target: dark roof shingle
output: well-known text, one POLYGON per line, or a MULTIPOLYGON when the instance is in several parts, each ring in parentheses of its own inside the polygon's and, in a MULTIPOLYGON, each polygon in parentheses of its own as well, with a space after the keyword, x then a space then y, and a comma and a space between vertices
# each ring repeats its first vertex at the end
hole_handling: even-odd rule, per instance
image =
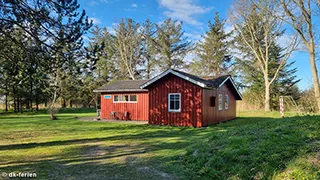
POLYGON ((149 80, 120 80, 122 81, 118 81, 110 83, 100 87, 93 91, 96 92, 115 92, 119 91, 123 92, 138 91, 148 91, 144 89, 141 89, 140 86, 144 83, 148 81, 149 80))
POLYGON ((194 80, 200 82, 204 84, 208 87, 212 88, 216 88, 224 81, 229 77, 231 76, 229 75, 224 75, 213 77, 202 78, 188 73, 176 70, 171 69, 176 72, 177 72, 194 80))

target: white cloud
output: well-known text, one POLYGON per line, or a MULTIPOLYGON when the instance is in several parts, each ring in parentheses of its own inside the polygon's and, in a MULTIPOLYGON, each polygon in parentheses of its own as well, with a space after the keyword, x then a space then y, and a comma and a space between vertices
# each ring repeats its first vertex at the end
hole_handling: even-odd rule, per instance
POLYGON ((110 0, 100 0, 100 2, 105 3, 110 3, 112 1, 110 0))
POLYGON ((117 23, 113 23, 111 24, 113 25, 109 26, 106 27, 109 33, 113 35, 116 35, 116 31, 114 29, 115 27, 116 29, 119 24, 117 23))
POLYGON ((90 40, 89 37, 88 37, 84 35, 82 37, 84 41, 89 41, 90 40))
POLYGON ((88 5, 93 6, 99 5, 101 3, 112 3, 111 0, 92 0, 88 2, 88 5))
POLYGON ((97 18, 89 18, 89 22, 90 21, 94 22, 92 23, 96 25, 101 24, 101 20, 97 18))
POLYGON ((225 33, 229 33, 234 30, 234 26, 232 25, 226 25, 224 28, 225 33))
POLYGON ((139 6, 136 4, 132 4, 131 7, 137 8, 139 6))
POLYGON ((197 5, 192 2, 194 0, 158 0, 159 5, 168 9, 168 11, 164 11, 164 15, 165 15, 172 18, 178 19, 192 25, 199 26, 203 24, 194 18, 194 15, 198 15, 207 13, 213 9, 212 7, 205 7, 197 5))
POLYGON ((96 1, 90 1, 89 0, 88 5, 93 6, 98 5, 100 3, 96 1))
POLYGON ((189 38, 188 39, 192 41, 193 43, 197 43, 198 41, 202 39, 202 34, 198 32, 195 32, 191 33, 184 33, 185 36, 189 38))

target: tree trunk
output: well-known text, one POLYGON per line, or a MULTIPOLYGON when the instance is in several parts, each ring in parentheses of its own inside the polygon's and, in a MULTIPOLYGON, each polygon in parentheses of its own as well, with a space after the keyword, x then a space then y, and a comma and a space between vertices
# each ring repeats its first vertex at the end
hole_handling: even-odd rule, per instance
POLYGON ((313 80, 314 89, 315 97, 317 104, 317 109, 318 107, 317 112, 319 112, 320 110, 320 98, 319 81, 318 74, 316 64, 315 57, 315 53, 313 48, 310 52, 309 50, 310 54, 310 62, 312 74, 313 80))
POLYGON ((8 112, 8 96, 6 92, 5 97, 5 111, 8 112))
POLYGON ((18 111, 17 110, 16 105, 16 98, 15 97, 13 98, 14 104, 14 112, 18 111))
POLYGON ((17 112, 20 112, 20 100, 21 99, 17 98, 17 112))
POLYGON ((150 60, 148 60, 147 71, 146 69, 147 73, 147 79, 150 79, 150 60))
POLYGON ((20 103, 20 113, 24 112, 23 111, 23 104, 21 98, 19 99, 20 103))
POLYGON ((6 80, 5 91, 6 91, 5 96, 5 110, 7 113, 8 109, 8 93, 7 82, 6 80))
POLYGON ((62 108, 66 108, 66 99, 64 97, 63 100, 62 108))
POLYGON ((30 87, 30 109, 33 110, 32 106, 33 96, 33 85, 32 80, 31 78, 30 87))
POLYGON ((72 101, 72 100, 70 100, 70 108, 72 108, 72 104, 73 106, 72 101))
POLYGON ((50 108, 50 119, 52 120, 56 120, 57 119, 55 115, 56 111, 55 113, 55 107, 56 109, 55 104, 56 101, 57 97, 56 99, 57 95, 57 89, 55 86, 55 89, 52 101, 49 108, 50 108))
POLYGON ((268 76, 268 74, 263 75, 266 77, 264 77, 265 83, 265 102, 264 106, 265 104, 264 110, 267 111, 265 112, 270 111, 270 86, 268 76))
POLYGON ((38 102, 36 102, 36 111, 39 111, 38 102))

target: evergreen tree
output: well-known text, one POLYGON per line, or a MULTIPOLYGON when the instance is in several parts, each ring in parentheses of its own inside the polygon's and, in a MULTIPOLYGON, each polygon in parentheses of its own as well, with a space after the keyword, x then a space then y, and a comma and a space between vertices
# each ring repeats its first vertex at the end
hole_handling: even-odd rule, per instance
POLYGON ((191 51, 193 47, 191 42, 187 41, 187 37, 184 37, 184 31, 182 31, 182 22, 178 22, 177 20, 172 21, 170 18, 166 20, 160 25, 156 25, 157 31, 157 37, 155 40, 155 44, 157 52, 159 56, 159 64, 162 70, 165 70, 169 68, 174 68, 176 69, 181 68, 185 65, 183 60, 187 53, 191 51))
POLYGON ((154 42, 157 37, 156 36, 156 32, 155 25, 156 24, 152 23, 148 18, 144 23, 142 27, 143 41, 143 53, 142 55, 144 59, 145 63, 145 77, 148 79, 150 79, 153 71, 158 62, 156 59, 156 55, 155 44, 154 42))
POLYGON ((229 50, 231 44, 230 37, 232 32, 226 33, 224 30, 225 25, 225 21, 220 18, 217 11, 212 24, 210 20, 208 23, 208 27, 209 29, 202 38, 197 45, 196 49, 197 59, 190 64, 190 70, 195 74, 203 76, 215 76, 224 74, 228 74, 228 70, 231 64, 231 56, 229 50))

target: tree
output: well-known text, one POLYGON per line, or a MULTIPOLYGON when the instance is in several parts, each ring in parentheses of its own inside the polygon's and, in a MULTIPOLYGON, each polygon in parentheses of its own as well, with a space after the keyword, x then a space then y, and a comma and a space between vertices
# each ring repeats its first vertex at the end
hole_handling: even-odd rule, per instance
POLYGON ((138 68, 137 70, 138 65, 142 64, 141 58, 142 54, 142 34, 139 32, 140 24, 135 22, 132 19, 128 18, 126 20, 122 19, 118 26, 114 29, 116 32, 115 42, 115 46, 117 50, 118 55, 118 59, 121 61, 120 66, 122 73, 127 73, 129 78, 133 80, 135 80, 139 74, 138 68))
MULTIPOLYGON (((24 103, 32 109, 32 102, 36 100, 36 104, 46 98, 42 95, 52 94, 50 108, 48 109, 53 110, 60 91, 59 85, 63 79, 65 74, 72 72, 77 60, 79 50, 82 46, 82 35, 90 28, 92 23, 89 23, 85 11, 79 12, 79 5, 76 0, 64 1, 30 0, 32 1, 4 1, 0 3, 0 36, 4 37, 9 45, 4 49, 0 49, 0 59, 8 62, 7 64, 1 63, 3 65, 2 70, 6 70, 16 79, 11 79, 12 84, 7 84, 10 88, 6 88, 12 93, 10 95, 13 99, 15 109, 22 111, 22 104, 24 103), (33 93, 41 93, 39 96, 33 93), (45 92, 40 89, 47 89, 45 92), (12 65, 11 67, 6 65, 12 65)), ((50 114, 51 119, 55 119, 53 111, 50 114)))
POLYGON ((94 101, 96 106, 98 106, 98 100, 97 93, 93 92, 93 90, 103 85, 115 80, 127 78, 125 71, 120 69, 122 61, 117 61, 117 56, 115 44, 115 36, 108 32, 109 31, 105 28, 100 29, 97 25, 89 32, 94 36, 90 40, 88 47, 85 48, 85 53, 86 55, 83 63, 84 65, 82 73, 82 81, 83 85, 81 91, 81 96, 83 100, 89 104, 94 101))
POLYGON ((184 64, 183 60, 184 58, 187 54, 189 52, 193 49, 191 41, 187 41, 187 37, 183 37, 184 33, 184 31, 182 31, 182 22, 178 22, 177 20, 172 21, 170 18, 166 20, 160 25, 156 25, 157 31, 157 38, 155 39, 155 43, 156 49, 158 53, 160 62, 160 66, 162 70, 165 70, 169 68, 182 68, 183 64, 184 64))
POLYGON ((316 54, 316 35, 317 29, 314 16, 319 13, 320 1, 302 0, 281 0, 280 4, 283 9, 279 12, 283 13, 279 15, 279 13, 273 15, 278 18, 288 23, 299 35, 309 54, 309 60, 313 79, 313 83, 314 93, 317 104, 317 111, 320 112, 320 93, 319 80, 315 54, 316 54))
POLYGON ((229 40, 232 33, 233 32, 227 33, 224 31, 225 25, 225 21, 220 18, 217 11, 212 24, 210 20, 208 23, 208 27, 209 29, 202 38, 197 45, 196 49, 196 53, 199 60, 194 61, 190 65, 191 71, 197 74, 204 76, 215 76, 220 75, 224 73, 227 74, 228 70, 228 65, 229 67, 231 61, 231 57, 229 54, 229 50, 231 43, 229 40))
MULTIPOLYGON (((271 109, 278 109, 279 105, 279 96, 292 96, 294 100, 299 100, 299 90, 296 85, 300 81, 295 74, 297 72, 297 68, 290 68, 296 62, 292 61, 294 62, 286 63, 279 71, 279 73, 275 80, 270 86, 270 105, 271 109)), ((246 86, 244 95, 243 93, 244 100, 252 105, 255 105, 259 107, 262 107, 264 103, 264 77, 262 72, 260 71, 251 63, 253 61, 247 61, 235 58, 241 68, 242 79, 246 86)), ((284 50, 278 45, 273 45, 270 51, 270 68, 269 72, 270 72, 269 78, 273 78, 272 77, 283 57, 282 53, 284 50)))
POLYGON ((297 45, 297 39, 294 35, 290 44, 285 47, 286 51, 280 61, 275 72, 272 73, 272 77, 270 79, 270 51, 272 47, 281 34, 283 34, 283 29, 282 22, 277 18, 272 15, 278 12, 278 8, 277 3, 272 1, 256 0, 240 0, 236 1, 231 10, 231 19, 233 22, 235 29, 240 38, 245 44, 252 52, 254 56, 253 62, 256 66, 263 74, 264 85, 265 91, 265 96, 264 107, 265 111, 270 111, 270 85, 274 82, 278 75, 281 68, 285 65, 291 54, 295 49, 297 45))
POLYGON ((55 19, 56 25, 52 28, 52 32, 57 35, 53 37, 52 40, 53 41, 51 45, 52 49, 50 49, 51 57, 47 63, 48 70, 51 84, 52 95, 49 107, 50 117, 52 120, 56 119, 55 113, 57 112, 56 102, 59 95, 59 85, 63 78, 65 78, 65 71, 74 72, 73 70, 76 66, 76 58, 80 52, 81 47, 83 46, 82 35, 91 27, 92 23, 88 23, 87 19, 84 12, 79 18, 78 15, 77 10, 80 6, 74 1, 67 2, 63 1, 55 4, 55 6, 58 9, 57 14, 55 19), (67 17, 67 21, 65 20, 67 17))
POLYGON ((153 23, 148 19, 147 19, 142 26, 143 44, 143 51, 142 55, 145 61, 145 66, 146 78, 149 79, 150 79, 152 71, 154 70, 155 66, 159 63, 156 58, 156 54, 155 44, 154 42, 157 37, 156 38, 156 33, 155 24, 153 23))

